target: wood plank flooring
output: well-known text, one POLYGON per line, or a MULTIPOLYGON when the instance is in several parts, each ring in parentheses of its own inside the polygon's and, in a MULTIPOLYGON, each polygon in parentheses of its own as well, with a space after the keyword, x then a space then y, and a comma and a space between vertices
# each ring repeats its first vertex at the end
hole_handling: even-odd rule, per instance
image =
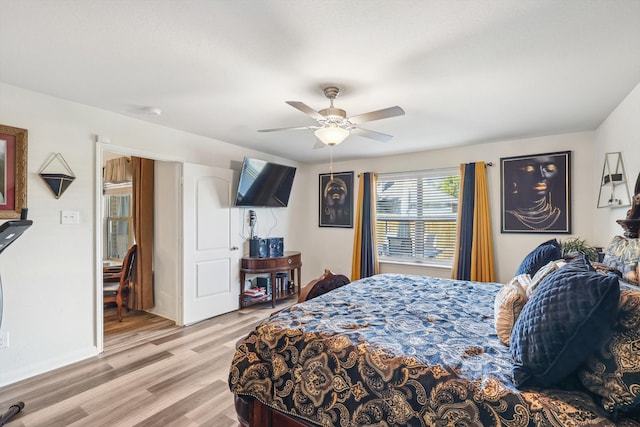
POLYGON ((179 427, 206 426, 225 427, 237 426, 232 394, 227 385, 228 370, 237 340, 246 336, 263 318, 295 301, 283 301, 274 309, 268 304, 257 305, 200 322, 187 327, 178 327, 165 319, 142 312, 124 312, 123 322, 119 323, 115 318, 115 309, 105 311, 105 350, 101 355, 0 388, 0 411, 4 411, 16 401, 23 401, 26 408, 7 425, 12 427, 33 426, 160 426, 179 427))

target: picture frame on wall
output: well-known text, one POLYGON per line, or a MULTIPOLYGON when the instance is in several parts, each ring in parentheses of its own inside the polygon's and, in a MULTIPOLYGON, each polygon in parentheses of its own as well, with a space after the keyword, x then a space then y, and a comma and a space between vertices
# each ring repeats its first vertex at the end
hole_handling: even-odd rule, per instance
POLYGON ((566 151, 501 158, 501 233, 571 233, 571 151, 566 151))
POLYGON ((330 227, 353 228, 353 187, 354 171, 346 172, 322 174, 319 175, 319 227, 330 227))
POLYGON ((0 124, 0 219, 20 219, 22 208, 26 208, 27 192, 27 130, 0 124))

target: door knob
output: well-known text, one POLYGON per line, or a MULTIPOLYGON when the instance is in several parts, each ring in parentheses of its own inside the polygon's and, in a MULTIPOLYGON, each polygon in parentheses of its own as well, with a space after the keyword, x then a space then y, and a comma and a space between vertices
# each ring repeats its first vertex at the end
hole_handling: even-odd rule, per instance
POLYGON ((230 248, 233 252, 234 251, 239 250, 239 247, 238 246, 234 246, 230 248))

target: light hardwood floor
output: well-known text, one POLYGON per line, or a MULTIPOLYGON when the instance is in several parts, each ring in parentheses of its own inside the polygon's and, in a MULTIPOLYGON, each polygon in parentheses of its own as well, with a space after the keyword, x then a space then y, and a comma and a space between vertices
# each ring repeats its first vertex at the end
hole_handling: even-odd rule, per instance
POLYGON ((185 327, 176 327, 172 322, 143 312, 124 312, 124 320, 120 324, 115 318, 115 310, 105 312, 105 352, 98 356, 0 388, 0 411, 4 412, 13 402, 23 401, 26 408, 7 425, 12 427, 29 426, 174 426, 178 427, 203 426, 225 427, 238 425, 233 404, 233 397, 227 386, 228 371, 237 340, 246 336, 263 318, 295 301, 286 299, 274 309, 268 304, 254 306, 220 316, 185 327))

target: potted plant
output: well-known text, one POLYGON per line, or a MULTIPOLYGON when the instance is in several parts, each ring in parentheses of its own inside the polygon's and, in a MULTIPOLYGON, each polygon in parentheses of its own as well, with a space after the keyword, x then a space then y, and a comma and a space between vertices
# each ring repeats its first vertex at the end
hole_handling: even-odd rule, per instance
POLYGON ((560 242, 561 246, 561 253, 562 257, 570 257, 575 256, 580 253, 586 255, 591 262, 597 262, 599 258, 597 248, 589 244, 584 240, 585 239, 575 238, 569 238, 564 240, 560 242))

